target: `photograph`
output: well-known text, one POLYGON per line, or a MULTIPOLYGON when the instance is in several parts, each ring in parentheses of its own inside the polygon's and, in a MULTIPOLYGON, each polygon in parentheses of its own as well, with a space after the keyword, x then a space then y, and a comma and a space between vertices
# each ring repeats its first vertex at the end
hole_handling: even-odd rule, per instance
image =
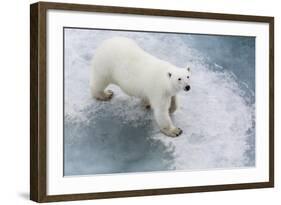
POLYGON ((256 91, 256 36, 222 35, 191 33, 161 32, 137 30, 121 30, 93 28, 63 27, 63 154, 63 175, 67 177, 72 176, 122 174, 154 172, 197 171, 242 169, 256 166, 256 91))

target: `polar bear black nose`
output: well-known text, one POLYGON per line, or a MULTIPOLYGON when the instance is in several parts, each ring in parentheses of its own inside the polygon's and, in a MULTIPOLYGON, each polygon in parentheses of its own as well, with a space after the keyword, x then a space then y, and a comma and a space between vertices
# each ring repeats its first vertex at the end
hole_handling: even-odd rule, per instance
POLYGON ((184 90, 187 91, 189 91, 191 89, 190 85, 187 85, 184 90))

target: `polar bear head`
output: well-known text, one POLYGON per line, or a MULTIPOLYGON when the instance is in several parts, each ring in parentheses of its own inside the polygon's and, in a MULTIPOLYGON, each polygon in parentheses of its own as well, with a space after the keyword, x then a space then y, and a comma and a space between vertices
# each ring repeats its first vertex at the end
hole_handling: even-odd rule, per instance
POLYGON ((190 84, 191 70, 188 66, 187 68, 183 69, 178 69, 180 68, 174 69, 168 72, 168 78, 171 83, 172 92, 174 92, 176 93, 182 90, 187 91, 189 91, 191 88, 190 84))

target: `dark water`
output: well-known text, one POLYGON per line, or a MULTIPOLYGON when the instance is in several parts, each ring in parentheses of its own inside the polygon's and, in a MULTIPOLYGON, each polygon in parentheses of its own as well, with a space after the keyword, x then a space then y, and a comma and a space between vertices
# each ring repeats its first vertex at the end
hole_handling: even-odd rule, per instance
POLYGON ((199 35, 191 37, 195 40, 191 41, 191 45, 203 54, 203 55, 208 56, 209 63, 215 62, 227 70, 233 72, 240 82, 245 82, 253 92, 254 95, 255 87, 255 37, 245 37, 221 36, 214 36, 199 35))
POLYGON ((94 30, 65 29, 65 99, 64 140, 64 175, 107 174, 116 173, 177 170, 190 170, 220 168, 225 169, 251 166, 255 166, 255 38, 247 37, 170 34, 158 33, 131 32, 94 30), (169 138, 160 133, 154 121, 152 113, 142 108, 138 99, 127 96, 117 87, 111 86, 115 93, 114 98, 109 102, 99 102, 90 98, 89 83, 90 60, 100 42, 111 37, 120 35, 134 39, 144 50, 160 58, 170 62, 180 67, 184 67, 188 64, 192 69, 192 89, 188 94, 180 93, 180 109, 171 117, 175 124, 183 129, 184 133, 178 138, 169 138))

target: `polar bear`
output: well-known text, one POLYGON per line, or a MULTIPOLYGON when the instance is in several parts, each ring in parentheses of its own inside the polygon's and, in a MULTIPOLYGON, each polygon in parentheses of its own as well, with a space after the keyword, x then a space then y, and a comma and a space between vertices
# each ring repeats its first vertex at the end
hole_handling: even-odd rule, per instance
POLYGON ((123 37, 115 37, 104 41, 99 47, 98 47, 92 60, 90 78, 91 95, 98 100, 106 101, 111 99, 113 94, 112 90, 105 90, 109 84, 114 84, 120 87, 126 94, 140 98, 145 106, 153 109, 155 119, 162 133, 168 136, 173 137, 179 136, 183 131, 179 128, 175 127, 172 122, 169 114, 174 112, 177 108, 177 99, 176 95, 180 90, 189 91, 190 89, 190 80, 191 72, 189 68, 183 69, 177 67, 165 61, 159 59, 153 56, 142 49, 133 40, 123 37))

